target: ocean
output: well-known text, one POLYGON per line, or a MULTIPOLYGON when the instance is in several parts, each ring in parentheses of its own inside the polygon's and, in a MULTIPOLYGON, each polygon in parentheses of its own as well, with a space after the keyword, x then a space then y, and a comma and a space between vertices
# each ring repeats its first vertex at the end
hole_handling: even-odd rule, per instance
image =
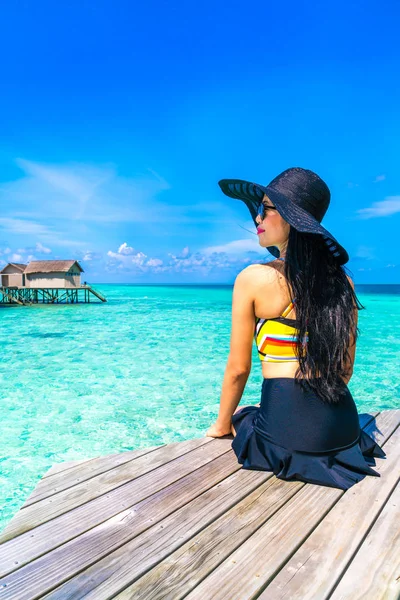
MULTIPOLYGON (((0 530, 19 509, 48 469, 55 463, 82 459, 203 436, 217 416, 222 382, 229 351, 232 285, 124 285, 96 284, 96 288, 106 296, 108 303, 0 308, 0 317, 2 332, 0 382, 1 423, 0 428, 0 530)), ((354 372, 349 387, 360 413, 400 407, 400 285, 356 285, 357 295, 366 309, 359 312, 359 331, 354 372)), ((259 403, 262 380, 261 367, 254 343, 252 370, 240 405, 259 403)))

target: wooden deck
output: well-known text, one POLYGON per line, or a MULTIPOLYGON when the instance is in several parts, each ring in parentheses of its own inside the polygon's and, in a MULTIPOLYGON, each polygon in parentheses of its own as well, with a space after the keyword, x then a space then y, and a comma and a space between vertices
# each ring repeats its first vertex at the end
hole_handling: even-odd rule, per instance
POLYGON ((336 488, 279 480, 272 473, 242 470, 231 448, 232 436, 219 439, 201 438, 76 462, 55 465, 48 471, 23 507, 9 523, 0 538, 0 599, 134 599, 244 600, 258 598, 265 600, 358 600, 400 599, 400 409, 360 415, 361 426, 386 450, 387 459, 376 459, 381 478, 369 476, 345 492, 336 488))
POLYGON ((98 299, 102 302, 107 302, 107 300, 100 292, 89 285, 82 284, 78 286, 67 288, 55 287, 35 288, 20 286, 4 287, 0 286, 0 306, 13 306, 17 305, 24 306, 31 306, 37 304, 60 304, 89 303, 93 301, 92 296, 98 299))

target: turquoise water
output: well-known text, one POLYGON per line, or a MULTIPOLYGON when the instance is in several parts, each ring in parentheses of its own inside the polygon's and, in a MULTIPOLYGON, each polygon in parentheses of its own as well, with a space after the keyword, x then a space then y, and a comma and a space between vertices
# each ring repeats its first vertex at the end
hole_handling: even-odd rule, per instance
MULTIPOLYGON (((0 309, 2 333, 0 381, 1 422, 0 430, 0 505, 3 509, 0 524, 1 529, 20 507, 43 475, 54 463, 92 457, 202 436, 217 416, 221 386, 229 350, 232 286, 154 286, 98 285, 109 301, 105 304, 14 307, 0 309)), ((359 313, 360 336, 358 341, 354 374, 349 386, 360 412, 398 408, 400 397, 400 286, 356 286, 358 297, 367 308, 359 313)), ((252 371, 240 404, 256 404, 259 400, 262 379, 261 369, 254 344, 252 371)))

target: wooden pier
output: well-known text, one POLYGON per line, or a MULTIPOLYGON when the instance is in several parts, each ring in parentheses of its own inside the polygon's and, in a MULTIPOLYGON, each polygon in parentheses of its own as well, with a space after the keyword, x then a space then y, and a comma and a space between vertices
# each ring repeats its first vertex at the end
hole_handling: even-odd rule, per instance
POLYGON ((360 425, 385 449, 386 459, 376 458, 378 477, 369 476, 345 492, 336 488, 280 480, 271 473, 241 469, 231 448, 232 436, 216 439, 206 437, 85 460, 54 465, 45 475, 22 508, 9 523, 0 537, 0 599, 66 599, 203 600, 324 600, 399 600, 400 593, 400 409, 360 415, 360 425))
POLYGON ((96 298, 102 302, 107 302, 106 298, 99 292, 89 285, 80 285, 82 286, 69 288, 51 287, 41 288, 19 287, 0 287, 0 305, 13 305, 30 306, 34 304, 50 304, 83 303, 89 303, 96 298))

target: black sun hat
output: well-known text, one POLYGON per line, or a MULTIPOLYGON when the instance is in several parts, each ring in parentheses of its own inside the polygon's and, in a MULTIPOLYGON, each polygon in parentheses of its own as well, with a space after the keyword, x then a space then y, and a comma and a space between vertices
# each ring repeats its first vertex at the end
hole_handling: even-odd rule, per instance
MULTIPOLYGON (((313 171, 294 166, 284 171, 276 177, 266 186, 238 179, 222 179, 218 183, 223 193, 232 198, 242 200, 249 210, 256 226, 258 225, 256 219, 259 206, 266 194, 277 209, 283 219, 298 231, 322 235, 325 242, 341 266, 350 260, 348 254, 332 234, 320 224, 330 204, 330 191, 326 183, 313 171)), ((267 250, 276 257, 279 257, 279 248, 270 245, 267 250)))

